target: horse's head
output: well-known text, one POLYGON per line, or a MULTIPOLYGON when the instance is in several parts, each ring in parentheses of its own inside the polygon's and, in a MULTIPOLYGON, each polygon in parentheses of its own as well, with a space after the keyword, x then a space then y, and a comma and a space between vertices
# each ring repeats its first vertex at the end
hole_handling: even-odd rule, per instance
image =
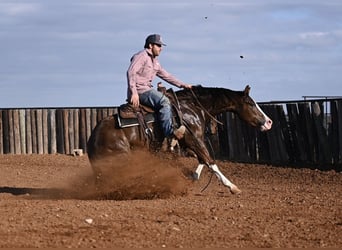
POLYGON ((249 95, 250 90, 250 86, 247 85, 244 91, 241 92, 241 96, 237 99, 235 105, 236 103, 235 111, 240 118, 252 126, 260 128, 261 131, 266 131, 271 129, 273 121, 263 112, 259 106, 249 95))

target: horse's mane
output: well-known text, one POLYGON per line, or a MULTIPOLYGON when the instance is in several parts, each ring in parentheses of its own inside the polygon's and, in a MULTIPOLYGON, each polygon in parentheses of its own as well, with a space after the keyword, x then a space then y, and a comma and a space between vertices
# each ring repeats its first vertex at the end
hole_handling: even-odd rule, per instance
POLYGON ((214 97, 212 96, 219 98, 224 96, 226 97, 230 96, 243 95, 243 91, 236 91, 224 88, 218 87, 205 87, 201 85, 194 85, 191 90, 189 89, 185 89, 179 90, 175 92, 179 100, 186 100, 193 99, 195 94, 197 98, 199 98, 214 97))

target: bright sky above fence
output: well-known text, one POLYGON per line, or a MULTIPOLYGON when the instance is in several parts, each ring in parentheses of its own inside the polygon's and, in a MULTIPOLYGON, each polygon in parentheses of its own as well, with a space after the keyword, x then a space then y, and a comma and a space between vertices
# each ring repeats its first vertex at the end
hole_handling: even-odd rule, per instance
MULTIPOLYGON (((293 100, 301 99, 305 95, 332 96, 342 95, 341 84, 342 60, 342 0, 295 0, 291 1, 255 0, 229 0, 213 1, 206 0, 160 1, 128 0, 124 1, 106 0, 30 0, 14 1, 0 0, 0 108, 11 107, 73 107, 96 106, 117 106, 126 100, 126 72, 132 55, 143 48, 145 37, 152 33, 160 33, 166 45, 159 59, 164 68, 180 79, 188 83, 242 90, 247 83, 252 87, 251 95, 256 101, 293 100)), ((153 83, 159 82, 157 77, 153 83)))

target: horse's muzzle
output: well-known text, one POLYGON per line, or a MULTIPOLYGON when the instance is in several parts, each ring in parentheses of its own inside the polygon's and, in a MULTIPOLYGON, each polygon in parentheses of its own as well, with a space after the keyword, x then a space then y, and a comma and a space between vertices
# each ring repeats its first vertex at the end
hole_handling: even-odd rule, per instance
POLYGON ((267 131, 271 129, 272 127, 273 121, 268 117, 267 116, 264 122, 265 123, 260 124, 260 130, 263 131, 267 131))

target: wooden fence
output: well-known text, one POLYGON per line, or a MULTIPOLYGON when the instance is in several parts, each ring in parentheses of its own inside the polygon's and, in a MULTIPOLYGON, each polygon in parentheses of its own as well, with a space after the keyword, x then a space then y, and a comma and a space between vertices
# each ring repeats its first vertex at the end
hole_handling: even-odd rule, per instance
POLYGON ((86 150, 86 144, 92 130, 100 120, 107 116, 116 113, 117 108, 49 108, 43 109, 37 108, 35 109, 6 109, 0 110, 0 154, 53 154, 57 153, 64 154, 72 154, 75 149, 79 149, 86 150))
MULTIPOLYGON (((260 132, 250 127, 244 123, 232 113, 225 113, 217 116, 225 126, 218 126, 215 133, 208 129, 207 145, 214 156, 235 161, 288 164, 308 163, 313 164, 342 165, 342 99, 319 99, 307 101, 260 103, 261 108, 265 111, 274 122, 271 130, 265 133, 260 132)), ((101 119, 117 112, 116 107, 100 107, 96 108, 44 108, 0 109, 0 154, 72 154, 75 149, 86 151, 86 144, 92 130, 101 119)))
POLYGON ((226 113, 219 116, 219 119, 224 123, 224 127, 219 126, 217 134, 211 135, 215 146, 216 157, 237 161, 256 162, 278 164, 310 164, 323 166, 323 168, 331 168, 332 165, 341 170, 342 158, 342 99, 336 99, 328 100, 319 100, 288 102, 284 103, 280 102, 265 103, 259 104, 265 112, 274 122, 271 130, 265 133, 261 132, 249 127, 245 124, 232 113, 226 113))

